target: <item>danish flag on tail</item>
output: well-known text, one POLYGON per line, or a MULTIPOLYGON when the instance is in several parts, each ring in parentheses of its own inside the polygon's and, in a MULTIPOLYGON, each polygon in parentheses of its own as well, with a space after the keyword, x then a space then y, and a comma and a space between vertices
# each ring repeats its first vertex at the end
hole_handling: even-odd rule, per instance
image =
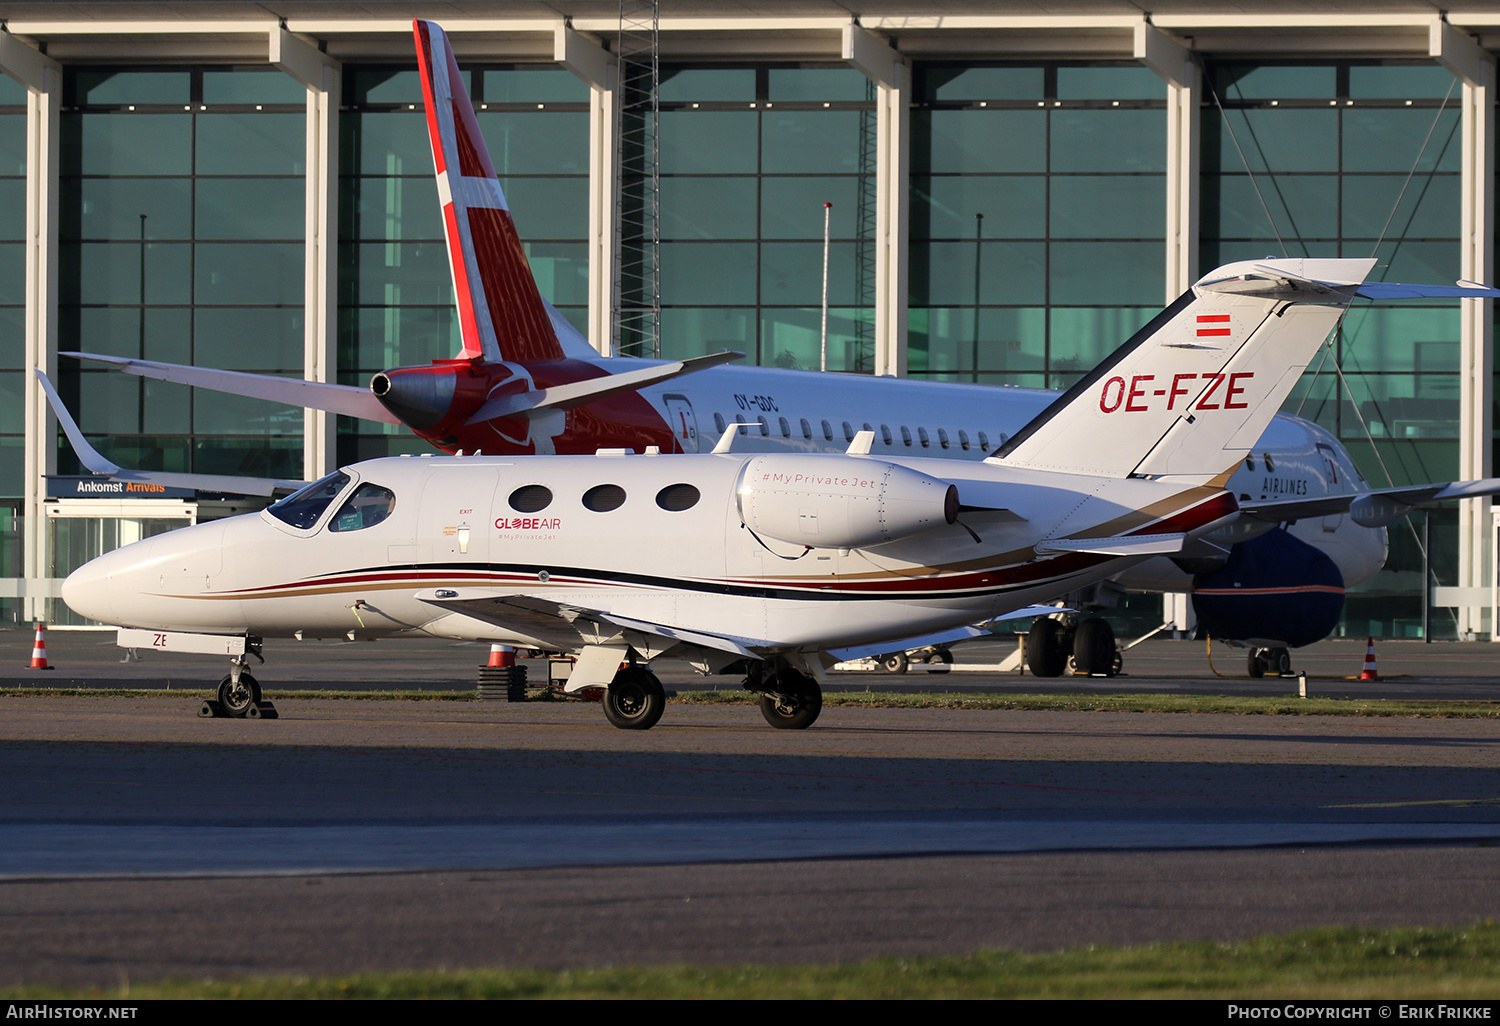
POLYGON ((561 358, 566 356, 544 302, 539 294, 445 32, 433 22, 414 20, 413 25, 440 201, 460 321, 463 358, 528 362, 561 358))

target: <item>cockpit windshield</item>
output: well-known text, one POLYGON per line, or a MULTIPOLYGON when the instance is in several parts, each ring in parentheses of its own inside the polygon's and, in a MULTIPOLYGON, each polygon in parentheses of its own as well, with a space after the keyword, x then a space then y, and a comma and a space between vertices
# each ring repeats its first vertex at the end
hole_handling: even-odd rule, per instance
POLYGON ((345 532, 361 530, 375 525, 386 519, 395 508, 395 495, 391 490, 371 483, 365 483, 360 485, 334 516, 330 519, 329 530, 333 532, 345 532))
POLYGON ((347 475, 339 471, 335 472, 280 500, 269 507, 267 512, 297 529, 310 529, 331 503, 343 490, 351 480, 347 475))

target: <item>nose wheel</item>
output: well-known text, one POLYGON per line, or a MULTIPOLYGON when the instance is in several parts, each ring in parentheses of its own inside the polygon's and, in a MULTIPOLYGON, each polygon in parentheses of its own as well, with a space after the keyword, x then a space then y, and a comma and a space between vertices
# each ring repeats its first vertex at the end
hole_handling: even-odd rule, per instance
POLYGON ((261 690, 253 675, 241 672, 236 682, 234 675, 225 676, 218 686, 218 700, 225 713, 233 717, 245 717, 252 707, 258 706, 262 698, 261 690))

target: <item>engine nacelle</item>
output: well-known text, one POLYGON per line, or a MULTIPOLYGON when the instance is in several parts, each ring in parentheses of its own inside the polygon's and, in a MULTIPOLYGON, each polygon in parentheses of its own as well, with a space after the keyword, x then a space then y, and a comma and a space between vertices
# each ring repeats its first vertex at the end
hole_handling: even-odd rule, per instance
POLYGON ((896 464, 862 457, 771 454, 750 459, 741 475, 736 499, 742 523, 759 535, 809 547, 860 548, 898 540, 956 520, 959 507, 957 486, 896 464))
POLYGON ((1278 528, 1246 542, 1234 545, 1223 568, 1194 577, 1193 604, 1201 628, 1212 638, 1241 641, 1268 648, 1306 646, 1327 637, 1336 627, 1344 605, 1344 580, 1335 562, 1322 551, 1297 539, 1285 530, 1278 528))

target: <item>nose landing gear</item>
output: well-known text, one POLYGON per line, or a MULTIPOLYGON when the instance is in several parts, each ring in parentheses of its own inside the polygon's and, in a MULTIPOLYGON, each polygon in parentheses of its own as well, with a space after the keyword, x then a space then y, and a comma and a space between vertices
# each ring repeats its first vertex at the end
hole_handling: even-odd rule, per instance
POLYGON ((251 638, 246 645, 246 651, 235 655, 232 659, 230 674, 224 677, 218 685, 217 698, 206 700, 200 709, 199 716, 205 718, 229 718, 274 719, 278 715, 273 704, 264 700, 258 682, 246 669, 246 654, 253 655, 263 664, 259 641, 251 638))

